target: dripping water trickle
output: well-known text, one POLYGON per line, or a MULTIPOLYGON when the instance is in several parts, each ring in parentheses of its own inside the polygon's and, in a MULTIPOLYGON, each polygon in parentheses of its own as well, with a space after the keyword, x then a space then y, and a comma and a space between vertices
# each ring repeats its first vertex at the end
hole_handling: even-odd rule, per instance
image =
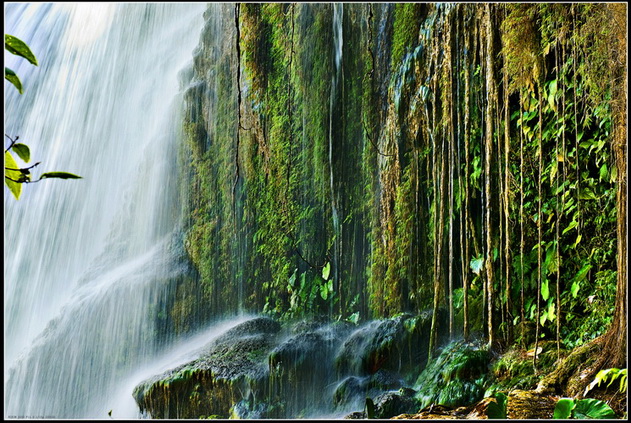
POLYGON ((337 204, 337 199, 334 182, 334 168, 333 157, 334 140, 335 136, 334 131, 334 119, 336 112, 336 107, 339 107, 339 95, 342 72, 343 22, 343 4, 337 3, 333 3, 333 48, 334 68, 332 77, 330 101, 329 132, 329 157, 330 179, 332 220, 334 243, 333 241, 332 270, 333 280, 337 281, 339 274, 338 268, 339 262, 341 239, 341 230, 338 213, 337 204))

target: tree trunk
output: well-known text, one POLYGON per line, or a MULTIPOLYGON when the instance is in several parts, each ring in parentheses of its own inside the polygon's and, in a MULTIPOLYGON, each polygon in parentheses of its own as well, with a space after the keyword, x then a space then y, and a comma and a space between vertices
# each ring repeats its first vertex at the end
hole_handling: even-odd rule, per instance
POLYGON ((626 39, 627 31, 626 4, 607 4, 611 18, 613 31, 612 38, 612 53, 619 53, 611 56, 613 71, 614 82, 612 107, 614 123, 613 148, 615 163, 618 170, 617 175, 617 191, 616 195, 617 211, 617 284, 615 309, 612 325, 604 336, 602 360, 598 368, 617 367, 627 367, 627 361, 627 225, 627 185, 626 174, 627 164, 626 151, 627 127, 626 120, 627 90, 627 80, 626 61, 627 43, 626 39))

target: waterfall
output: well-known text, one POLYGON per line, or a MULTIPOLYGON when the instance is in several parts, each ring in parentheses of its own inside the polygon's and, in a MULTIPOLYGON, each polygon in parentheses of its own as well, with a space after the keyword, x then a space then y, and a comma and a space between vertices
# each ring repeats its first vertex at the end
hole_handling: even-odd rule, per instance
POLYGON ((6 64, 18 74, 26 91, 20 96, 12 85, 5 83, 5 133, 30 146, 32 160, 42 162, 34 172, 36 178, 40 171, 68 171, 84 177, 73 181, 51 180, 25 185, 19 202, 5 191, 5 286, 5 417, 42 418, 107 418, 107 411, 117 407, 108 401, 118 383, 139 363, 151 359, 169 336, 160 330, 161 305, 168 296, 175 280, 187 272, 180 259, 177 153, 179 96, 177 73, 186 65, 197 42, 202 24, 203 4, 53 4, 35 3, 31 4, 8 4, 5 8, 5 32, 24 40, 31 48, 41 64, 38 68, 15 56, 5 53, 6 64))

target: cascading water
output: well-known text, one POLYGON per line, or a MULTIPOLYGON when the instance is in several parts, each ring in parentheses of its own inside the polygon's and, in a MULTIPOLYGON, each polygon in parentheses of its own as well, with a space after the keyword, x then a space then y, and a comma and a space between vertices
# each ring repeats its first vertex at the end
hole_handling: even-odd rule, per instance
POLYGON ((334 137, 334 118, 337 106, 339 108, 339 92, 342 74, 343 32, 343 4, 339 3, 333 3, 333 46, 334 68, 331 85, 329 127, 329 159, 330 175, 331 205, 333 232, 335 238, 333 246, 333 281, 338 280, 339 270, 339 262, 341 239, 341 231, 338 213, 336 193, 334 182, 334 163, 333 159, 334 137))
POLYGON ((167 298, 173 282, 187 271, 179 261, 179 212, 176 158, 178 91, 177 74, 190 59, 201 29, 204 4, 8 4, 5 8, 6 33, 14 35, 28 43, 42 65, 35 67, 20 58, 5 53, 7 65, 17 72, 26 90, 21 97, 11 85, 5 83, 5 132, 30 146, 33 159, 46 171, 68 171, 84 177, 75 181, 46 181, 25 186, 19 202, 5 192, 5 417, 106 418, 106 411, 115 407, 108 399, 115 387, 137 364, 150 359, 168 336, 157 325, 160 304, 167 298))

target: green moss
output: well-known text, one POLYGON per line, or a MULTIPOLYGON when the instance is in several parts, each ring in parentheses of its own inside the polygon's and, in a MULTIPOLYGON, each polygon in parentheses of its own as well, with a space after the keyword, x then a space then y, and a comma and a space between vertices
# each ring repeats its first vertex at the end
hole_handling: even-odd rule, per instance
POLYGON ((419 37, 419 31, 422 21, 422 15, 426 6, 422 4, 408 3, 398 3, 395 5, 394 18, 394 27, 391 58, 391 66, 393 71, 397 69, 400 65, 404 56, 415 47, 419 37))
POLYGON ((428 365, 419 376, 415 385, 417 392, 416 397, 421 403, 421 408, 433 404, 440 404, 452 407, 468 405, 482 398, 485 388, 488 383, 488 375, 490 363, 490 355, 486 349, 466 344, 462 342, 454 342, 443 349, 439 356, 428 365))

